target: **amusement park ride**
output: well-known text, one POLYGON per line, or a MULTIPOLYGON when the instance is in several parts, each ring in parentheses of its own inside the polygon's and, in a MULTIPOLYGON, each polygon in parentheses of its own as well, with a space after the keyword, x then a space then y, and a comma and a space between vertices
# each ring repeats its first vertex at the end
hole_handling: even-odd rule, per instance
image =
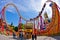
MULTIPOLYGON (((50 6, 52 8, 52 18, 50 23, 48 23, 48 25, 47 24, 45 30, 44 29, 41 30, 41 28, 39 29, 39 33, 38 30, 37 30, 39 25, 43 26, 42 22, 40 22, 40 25, 39 22, 41 20, 42 21, 42 18, 41 18, 42 16, 41 15, 42 15, 42 13, 43 12, 46 5, 46 3, 45 2, 42 9, 41 12, 39 12, 39 15, 36 18, 33 18, 33 19, 27 20, 20 15, 18 8, 13 4, 10 3, 10 4, 8 4, 3 7, 2 11, 0 13, 1 14, 1 18, 0 18, 0 28, 2 30, 2 33, 5 30, 4 26, 6 25, 6 30, 9 30, 9 27, 8 24, 6 23, 6 19, 5 19, 5 11, 9 5, 11 5, 16 8, 17 13, 18 13, 19 17, 20 20, 19 20, 18 33, 22 29, 21 27, 21 24, 22 22, 21 22, 22 20, 21 19, 25 20, 25 21, 32 21, 34 25, 33 25, 32 31, 31 31, 32 33, 36 33, 41 35, 52 35, 52 34, 56 34, 60 32, 60 18, 59 17, 60 17, 60 13, 59 12, 57 4, 55 2, 52 1, 46 1, 46 2, 51 2, 50 6), (35 22, 36 20, 39 20, 38 22, 37 28, 35 28, 36 26, 35 26, 35 22), (39 20, 39 19, 41 19, 39 20)), ((13 32, 13 31, 12 31, 13 32)))

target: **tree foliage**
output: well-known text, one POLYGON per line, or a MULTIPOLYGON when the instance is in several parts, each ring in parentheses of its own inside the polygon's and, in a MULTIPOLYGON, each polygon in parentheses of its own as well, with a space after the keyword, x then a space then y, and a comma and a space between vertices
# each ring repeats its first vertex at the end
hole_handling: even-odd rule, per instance
MULTIPOLYGON (((14 26, 12 22, 10 26, 11 27, 13 27, 13 31, 14 29, 17 33, 18 29, 18 26, 14 26)), ((24 24, 19 25, 23 28, 21 29, 24 29, 24 24)))
POLYGON ((17 33, 18 30, 18 27, 14 27, 14 29, 17 33))

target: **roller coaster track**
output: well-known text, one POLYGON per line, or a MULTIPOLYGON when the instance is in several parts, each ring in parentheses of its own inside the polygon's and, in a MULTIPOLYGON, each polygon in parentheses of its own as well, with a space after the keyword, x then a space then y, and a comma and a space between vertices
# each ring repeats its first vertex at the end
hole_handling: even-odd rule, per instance
POLYGON ((8 3, 8 4, 4 6, 1 12, 4 19, 3 19, 6 23, 5 12, 8 6, 13 6, 16 10, 20 19, 21 16, 22 19, 26 21, 26 19, 22 17, 17 7, 18 6, 16 6, 12 3, 8 3))
MULTIPOLYGON (((50 33, 53 30, 54 27, 56 30, 53 31, 56 31, 56 34, 58 30, 58 27, 59 27, 58 22, 59 20, 58 20, 58 17, 59 17, 59 11, 58 11, 57 4, 55 2, 52 2, 53 5, 52 5, 52 21, 51 21, 52 22, 48 24, 46 30, 40 31, 43 34, 43 33, 47 33, 48 32, 50 33), (56 30, 57 30, 57 31, 56 30)), ((2 10, 2 15, 3 15, 5 23, 6 22, 6 18, 5 18, 5 10, 6 10, 6 8, 10 5, 12 6, 15 7, 16 10, 18 12, 19 17, 21 17, 24 20, 26 21, 26 19, 22 17, 17 7, 14 4, 10 3, 4 6, 2 10)), ((42 12, 43 12, 46 5, 46 3, 44 5, 40 13, 39 13, 39 16, 41 16, 42 12)), ((6 24, 7 24, 7 23, 6 24)))
MULTIPOLYGON (((57 33, 59 29, 58 28, 59 24, 58 23, 59 12, 57 6, 58 5, 54 2, 52 2, 53 6, 52 4, 52 20, 47 26, 46 30, 40 31, 41 34, 48 33, 49 34, 54 30, 55 32, 56 33, 57 33), (54 29, 55 28, 55 31, 54 29)), ((42 14, 41 12, 40 16, 42 14)))

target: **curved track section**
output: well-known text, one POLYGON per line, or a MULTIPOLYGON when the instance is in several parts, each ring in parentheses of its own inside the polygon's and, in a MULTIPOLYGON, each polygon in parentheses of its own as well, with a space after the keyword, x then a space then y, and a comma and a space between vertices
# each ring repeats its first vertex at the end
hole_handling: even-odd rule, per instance
POLYGON ((14 7, 16 10, 19 16, 20 17, 24 20, 26 21, 26 19, 22 17, 17 7, 18 6, 13 5, 15 4, 10 3, 6 5, 5 5, 2 10, 2 14, 4 19, 3 19, 6 23, 5 12, 8 6, 10 6, 10 5, 14 7))
POLYGON ((48 34, 58 33, 58 18, 59 12, 57 6, 58 5, 54 2, 52 2, 52 7, 51 5, 52 9, 52 19, 51 23, 48 24, 46 30, 41 31, 40 30, 41 34, 46 34, 50 35, 48 34))

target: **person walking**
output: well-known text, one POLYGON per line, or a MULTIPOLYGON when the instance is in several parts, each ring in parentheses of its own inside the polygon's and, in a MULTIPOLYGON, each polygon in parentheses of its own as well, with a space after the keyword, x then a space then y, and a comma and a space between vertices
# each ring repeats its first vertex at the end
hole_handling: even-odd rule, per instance
POLYGON ((16 37, 15 33, 13 31, 13 37, 15 40, 16 37))
POLYGON ((21 31, 19 31, 19 39, 22 40, 23 40, 23 32, 21 31))
POLYGON ((35 40, 37 40, 37 29, 35 29, 34 32, 34 36, 35 40))
POLYGON ((33 39, 37 40, 37 30, 35 28, 32 33, 32 40, 35 40, 33 39))
POLYGON ((34 34, 32 34, 32 40, 34 40, 34 34))
POLYGON ((35 35, 35 40, 37 40, 37 35, 35 33, 34 37, 35 35))

